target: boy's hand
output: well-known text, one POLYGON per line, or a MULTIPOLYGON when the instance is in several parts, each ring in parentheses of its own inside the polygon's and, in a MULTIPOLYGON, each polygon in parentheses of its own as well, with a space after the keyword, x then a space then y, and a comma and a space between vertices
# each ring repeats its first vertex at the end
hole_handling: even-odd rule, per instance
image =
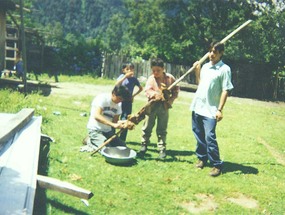
POLYGON ((201 67, 201 63, 200 65, 199 61, 195 61, 197 62, 193 63, 193 68, 194 66, 195 71, 200 71, 201 67))
POLYGON ((134 76, 134 72, 130 71, 130 72, 125 73, 125 77, 127 78, 132 77, 134 76))
POLYGON ((155 100, 158 101, 165 99, 164 98, 162 93, 158 93, 160 94, 155 94, 154 97, 155 100))
POLYGON ((221 111, 218 110, 216 113, 216 119, 218 122, 222 120, 223 119, 223 115, 221 111))
POLYGON ((121 125, 121 128, 126 129, 132 130, 134 128, 135 124, 132 122, 128 120, 121 120, 117 122, 121 125))

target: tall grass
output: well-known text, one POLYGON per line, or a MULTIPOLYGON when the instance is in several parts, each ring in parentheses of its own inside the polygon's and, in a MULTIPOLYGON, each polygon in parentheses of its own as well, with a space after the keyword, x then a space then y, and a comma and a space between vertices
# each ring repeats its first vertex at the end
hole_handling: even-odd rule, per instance
MULTIPOLYGON (((0 112, 16 112, 25 107, 35 108, 35 114, 43 116, 42 132, 54 138, 55 142, 50 143, 49 147, 47 171, 48 176, 67 181, 94 192, 94 197, 89 200, 89 207, 82 203, 79 199, 50 190, 46 190, 46 214, 53 214, 192 214, 196 213, 205 214, 285 214, 285 185, 284 180, 285 170, 284 166, 285 154, 284 136, 285 122, 285 103, 274 103, 229 97, 224 112, 224 119, 218 123, 217 133, 221 156, 225 163, 223 174, 215 179, 209 176, 210 166, 200 170, 193 167, 196 161, 195 150, 195 141, 191 129, 191 115, 189 108, 194 93, 182 92, 170 112, 170 119, 168 128, 167 149, 168 155, 165 161, 157 161, 156 135, 154 129, 150 147, 144 159, 137 158, 135 164, 130 166, 115 166, 105 162, 105 158, 98 154, 92 157, 87 153, 79 152, 82 140, 86 134, 86 126, 88 118, 79 115, 84 112, 89 113, 89 106, 93 97, 86 95, 79 97, 63 97, 59 95, 42 96, 38 94, 31 94, 25 98, 22 94, 5 90, 1 90, 0 112), (54 111, 59 111, 61 115, 55 115, 54 111)), ((133 131, 129 131, 127 141, 129 147, 137 151, 140 147, 141 122, 133 131)), ((142 94, 134 102, 134 112, 138 111, 145 103, 142 94)), ((86 83, 97 82, 93 79, 86 78, 86 83)), ((61 76, 61 80, 68 79, 61 76)))

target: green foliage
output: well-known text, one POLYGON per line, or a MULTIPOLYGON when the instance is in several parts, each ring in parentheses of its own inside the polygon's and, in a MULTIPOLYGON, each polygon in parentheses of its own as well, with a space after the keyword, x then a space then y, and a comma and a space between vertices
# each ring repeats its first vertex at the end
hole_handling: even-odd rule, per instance
POLYGON ((159 56, 169 63, 190 65, 204 55, 208 43, 213 39, 220 40, 250 18, 254 20, 249 27, 245 28, 226 44, 226 57, 231 60, 257 63, 261 62, 270 63, 273 69, 284 66, 285 62, 283 55, 285 35, 284 3, 280 1, 249 1, 245 0, 235 1, 218 0, 214 1, 204 0, 155 0, 135 0, 86 0, 82 1, 68 0, 52 0, 48 1, 32 0, 25 2, 34 12, 26 15, 27 24, 41 29, 48 44, 63 51, 58 55, 60 64, 64 68, 74 62, 74 56, 78 59, 77 63, 84 73, 95 68, 90 67, 90 59, 85 56, 79 59, 85 49, 95 49, 96 54, 92 56, 100 60, 99 54, 102 51, 110 53, 120 53, 133 58, 140 57, 146 60, 152 56, 159 56), (92 45, 86 45, 83 41, 89 38, 96 42, 92 45))

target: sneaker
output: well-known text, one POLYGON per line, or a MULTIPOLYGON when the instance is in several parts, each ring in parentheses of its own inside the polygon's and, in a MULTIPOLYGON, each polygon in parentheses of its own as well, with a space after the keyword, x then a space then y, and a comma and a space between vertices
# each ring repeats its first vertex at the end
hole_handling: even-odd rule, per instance
POLYGON ((166 157, 166 150, 161 150, 160 152, 159 150, 159 155, 158 159, 165 159, 166 157))
POLYGON ((82 141, 83 146, 84 145, 88 145, 87 144, 89 140, 89 135, 87 135, 82 141))
POLYGON ((197 164, 196 162, 196 167, 200 169, 203 169, 205 165, 205 162, 201 160, 198 160, 197 164))
POLYGON ((138 151, 137 156, 141 158, 144 158, 145 154, 147 150, 147 146, 144 144, 142 144, 141 147, 142 148, 138 151))
POLYGON ((215 167, 211 170, 210 175, 210 176, 215 177, 220 175, 221 173, 221 169, 216 167, 215 167))

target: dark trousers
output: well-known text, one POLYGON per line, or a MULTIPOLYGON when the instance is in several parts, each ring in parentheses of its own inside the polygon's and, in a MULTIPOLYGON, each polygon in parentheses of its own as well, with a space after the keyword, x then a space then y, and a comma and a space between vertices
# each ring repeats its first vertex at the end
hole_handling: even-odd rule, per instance
MULTIPOLYGON (((132 102, 130 101, 123 101, 122 104, 122 113, 120 119, 123 120, 127 120, 129 114, 130 115, 132 112, 132 102)), ((126 140, 128 129, 124 129, 120 135, 120 139, 124 141, 126 141, 126 140)))
POLYGON ((194 133, 194 135, 197 141, 196 154, 198 158, 199 159, 205 162, 209 160, 212 165, 218 168, 221 168, 223 163, 220 159, 219 150, 218 144, 216 138, 216 127, 217 123, 216 119, 214 119, 199 115, 194 112, 192 112, 192 129, 194 133))

